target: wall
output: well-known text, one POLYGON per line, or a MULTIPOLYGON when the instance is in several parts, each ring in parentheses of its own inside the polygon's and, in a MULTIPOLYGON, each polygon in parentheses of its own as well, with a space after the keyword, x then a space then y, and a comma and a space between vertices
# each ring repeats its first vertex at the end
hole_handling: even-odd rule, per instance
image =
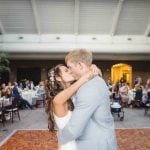
MULTIPOLYGON (((144 84, 149 77, 150 79, 150 65, 149 67, 150 61, 99 61, 97 60, 95 61, 92 62, 98 65, 97 66, 101 68, 103 74, 103 78, 107 81, 108 79, 111 75, 111 69, 112 65, 119 63, 124 63, 132 66, 133 72, 133 77, 132 75, 133 82, 137 76, 141 76, 143 79, 144 84)), ((60 63, 64 63, 64 61, 62 60, 33 60, 35 61, 27 60, 12 60, 10 63, 11 72, 10 75, 10 81, 12 81, 16 80, 16 76, 17 68, 20 67, 40 67, 41 69, 41 80, 43 80, 47 79, 47 73, 48 69, 60 63)))
POLYGON ((102 70, 103 74, 103 78, 107 81, 110 76, 111 76, 111 68, 114 64, 123 63, 127 64, 132 66, 132 73, 133 71, 132 78, 133 81, 132 81, 134 84, 134 81, 137 76, 141 76, 143 79, 143 81, 144 85, 146 81, 149 77, 150 79, 150 61, 94 61, 94 63, 98 65, 102 70))

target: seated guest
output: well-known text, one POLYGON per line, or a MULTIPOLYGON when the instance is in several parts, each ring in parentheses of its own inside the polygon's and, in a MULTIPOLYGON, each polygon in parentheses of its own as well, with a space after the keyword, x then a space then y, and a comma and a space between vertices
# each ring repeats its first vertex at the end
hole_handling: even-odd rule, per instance
POLYGON ((117 82, 113 84, 112 85, 111 91, 112 89, 111 94, 112 92, 111 97, 114 99, 118 98, 116 99, 118 99, 119 94, 118 96, 119 87, 119 83, 117 82))
POLYGON ((12 89, 13 87, 11 83, 12 82, 8 82, 7 86, 7 90, 8 88, 12 89))
POLYGON ((142 100, 143 94, 143 87, 138 83, 137 85, 136 83, 134 90, 135 88, 135 95, 134 100, 138 102, 137 105, 137 107, 141 107, 142 106, 143 108, 144 105, 142 100))
POLYGON ((150 92, 150 77, 148 80, 147 78, 146 87, 145 85, 146 90, 149 90, 150 92))
POLYGON ((38 88, 37 89, 37 93, 40 94, 44 94, 45 92, 44 83, 41 81, 39 84, 38 88))
POLYGON ((137 78, 136 76, 135 83, 136 84, 142 84, 142 79, 139 75, 137 78))
POLYGON ((6 99, 9 98, 11 98, 13 96, 12 91, 12 89, 11 88, 7 88, 5 95, 6 99))
POLYGON ((13 93, 13 97, 17 99, 18 99, 19 102, 22 108, 26 108, 28 106, 31 110, 32 108, 32 107, 27 100, 23 99, 20 94, 18 88, 18 83, 16 82, 14 82, 13 93))
POLYGON ((123 82, 122 87, 120 87, 119 91, 121 99, 121 103, 123 106, 127 106, 129 99, 129 97, 128 92, 129 88, 125 82, 124 84, 123 82))
POLYGON ((7 90, 6 85, 7 84, 3 83, 1 85, 1 97, 5 96, 6 90, 7 90))
POLYGON ((30 81, 30 89, 34 89, 34 85, 33 81, 30 81))
POLYGON ((10 99, 9 100, 6 104, 5 102, 4 109, 4 110, 11 109, 15 108, 16 106, 17 105, 13 103, 12 105, 12 101, 13 97, 12 90, 9 88, 7 88, 5 96, 6 99, 10 99))
POLYGON ((148 79, 147 80, 145 88, 147 95, 147 102, 150 102, 150 78, 148 79))
POLYGON ((111 79, 108 79, 107 83, 106 83, 108 87, 109 91, 112 91, 112 84, 111 79))
POLYGON ((19 82, 18 88, 19 87, 22 91, 24 89, 23 86, 22 82, 19 82))
POLYGON ((28 89, 32 89, 31 88, 29 80, 26 80, 25 85, 26 83, 26 88, 28 89))

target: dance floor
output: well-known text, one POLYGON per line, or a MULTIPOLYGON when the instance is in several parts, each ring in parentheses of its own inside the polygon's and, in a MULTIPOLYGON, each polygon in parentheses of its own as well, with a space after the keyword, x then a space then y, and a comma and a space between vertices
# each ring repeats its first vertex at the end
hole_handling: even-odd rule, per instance
MULTIPOLYGON (((56 133, 50 133, 46 130, 17 130, 13 133, 3 141, 0 144, 0 150, 44 150, 57 150, 58 147, 57 146, 56 133)), ((117 139, 119 150, 150 150, 150 128, 146 128, 142 129, 116 129, 117 139)))

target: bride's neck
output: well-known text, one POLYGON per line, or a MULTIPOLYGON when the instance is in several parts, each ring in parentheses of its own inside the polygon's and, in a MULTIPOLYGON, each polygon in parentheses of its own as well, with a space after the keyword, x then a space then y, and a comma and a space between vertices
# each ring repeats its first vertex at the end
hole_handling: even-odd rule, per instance
POLYGON ((62 83, 63 88, 65 89, 69 87, 70 85, 70 83, 62 83))

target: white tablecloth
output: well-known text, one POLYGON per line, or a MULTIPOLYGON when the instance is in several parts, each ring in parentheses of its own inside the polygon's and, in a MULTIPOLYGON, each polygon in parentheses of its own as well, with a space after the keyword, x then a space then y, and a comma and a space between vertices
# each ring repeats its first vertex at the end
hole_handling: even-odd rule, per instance
POLYGON ((21 94, 22 94, 22 98, 26 100, 32 105, 34 105, 36 102, 37 95, 37 91, 22 91, 21 94))
POLYGON ((129 101, 128 102, 130 105, 131 101, 133 101, 135 97, 135 91, 132 89, 128 91, 129 101))
MULTIPOLYGON (((129 90, 128 93, 129 99, 129 103, 134 100, 135 96, 135 91, 132 89, 133 90, 129 90)), ((147 93, 144 89, 142 92, 142 101, 144 104, 147 100, 147 93)))

